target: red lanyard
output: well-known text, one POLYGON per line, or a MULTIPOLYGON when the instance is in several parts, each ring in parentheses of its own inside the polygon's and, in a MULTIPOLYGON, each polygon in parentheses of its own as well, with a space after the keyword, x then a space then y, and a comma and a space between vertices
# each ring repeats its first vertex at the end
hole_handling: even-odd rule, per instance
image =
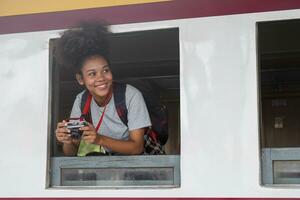
POLYGON ((96 129, 96 133, 97 133, 101 125, 105 114, 106 108, 112 96, 112 92, 111 89, 107 97, 104 102, 105 107, 104 108, 98 123, 96 129))
MULTIPOLYGON (((112 96, 112 88, 109 92, 108 96, 107 97, 104 102, 104 104, 105 106, 101 115, 98 123, 96 129, 96 133, 97 133, 102 123, 105 113, 105 112, 107 105, 109 102, 112 96)), ((89 116, 91 115, 90 110, 90 106, 92 98, 92 96, 90 93, 86 101, 82 114, 85 115, 89 115, 89 116)), ((83 118, 79 118, 82 120, 83 120, 83 118)))
POLYGON ((102 123, 104 116, 107 105, 106 104, 102 113, 99 121, 96 128, 96 133, 97 133, 102 123))

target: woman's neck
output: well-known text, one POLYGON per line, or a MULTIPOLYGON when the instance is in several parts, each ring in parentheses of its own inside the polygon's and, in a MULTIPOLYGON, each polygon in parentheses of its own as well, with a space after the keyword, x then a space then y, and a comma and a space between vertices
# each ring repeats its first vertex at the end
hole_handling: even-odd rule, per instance
POLYGON ((98 106, 102 107, 106 106, 109 102, 112 96, 112 90, 110 90, 110 92, 105 96, 101 97, 97 96, 99 97, 94 97, 95 101, 96 102, 98 106))
POLYGON ((106 105, 104 105, 105 103, 106 97, 94 97, 94 99, 98 106, 102 107, 106 105))

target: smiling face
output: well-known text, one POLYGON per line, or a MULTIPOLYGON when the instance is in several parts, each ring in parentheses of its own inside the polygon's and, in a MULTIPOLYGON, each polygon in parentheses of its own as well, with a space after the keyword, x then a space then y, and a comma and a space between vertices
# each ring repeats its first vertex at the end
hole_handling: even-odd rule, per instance
POLYGON ((100 56, 94 56, 87 58, 83 64, 81 70, 81 74, 76 74, 77 81, 78 81, 80 85, 84 85, 94 98, 98 104, 102 104, 103 102, 110 93, 112 86, 113 77, 109 67, 106 59, 100 56))

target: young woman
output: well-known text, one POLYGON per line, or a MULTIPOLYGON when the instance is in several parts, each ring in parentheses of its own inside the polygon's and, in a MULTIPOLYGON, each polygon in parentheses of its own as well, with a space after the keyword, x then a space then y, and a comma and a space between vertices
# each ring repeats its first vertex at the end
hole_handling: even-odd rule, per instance
MULTIPOLYGON (((113 76, 108 58, 108 44, 107 37, 109 33, 107 27, 100 24, 84 24, 79 27, 65 31, 59 40, 55 49, 56 60, 62 65, 68 66, 75 72, 76 78, 79 84, 85 86, 86 90, 91 94, 92 98, 90 105, 90 111, 92 122, 80 129, 83 133, 81 139, 75 139, 71 137, 70 131, 66 126, 67 122, 65 120, 57 124, 56 135, 57 140, 63 144, 63 148, 64 154, 68 156, 79 155, 84 155, 90 151, 106 153, 126 154, 128 155, 141 154, 144 149, 144 136, 145 128, 151 126, 151 122, 149 116, 142 94, 135 88, 126 84, 125 100, 127 109, 128 126, 124 125, 118 115, 114 101, 113 84, 113 76)), ((78 118, 82 115, 81 106, 82 97, 84 92, 80 92, 75 99, 71 113, 71 118, 78 118)))

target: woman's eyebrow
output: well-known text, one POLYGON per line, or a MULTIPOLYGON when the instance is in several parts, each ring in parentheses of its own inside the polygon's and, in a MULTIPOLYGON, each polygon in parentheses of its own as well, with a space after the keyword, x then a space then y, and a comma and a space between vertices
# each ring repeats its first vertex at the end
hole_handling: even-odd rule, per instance
MULTIPOLYGON (((86 72, 96 71, 98 69, 95 68, 91 68, 93 69, 88 69, 86 72)), ((108 63, 107 65, 102 66, 102 69, 106 68, 110 68, 109 67, 108 63)))
POLYGON ((94 69, 89 69, 85 72, 94 72, 96 70, 94 69))

